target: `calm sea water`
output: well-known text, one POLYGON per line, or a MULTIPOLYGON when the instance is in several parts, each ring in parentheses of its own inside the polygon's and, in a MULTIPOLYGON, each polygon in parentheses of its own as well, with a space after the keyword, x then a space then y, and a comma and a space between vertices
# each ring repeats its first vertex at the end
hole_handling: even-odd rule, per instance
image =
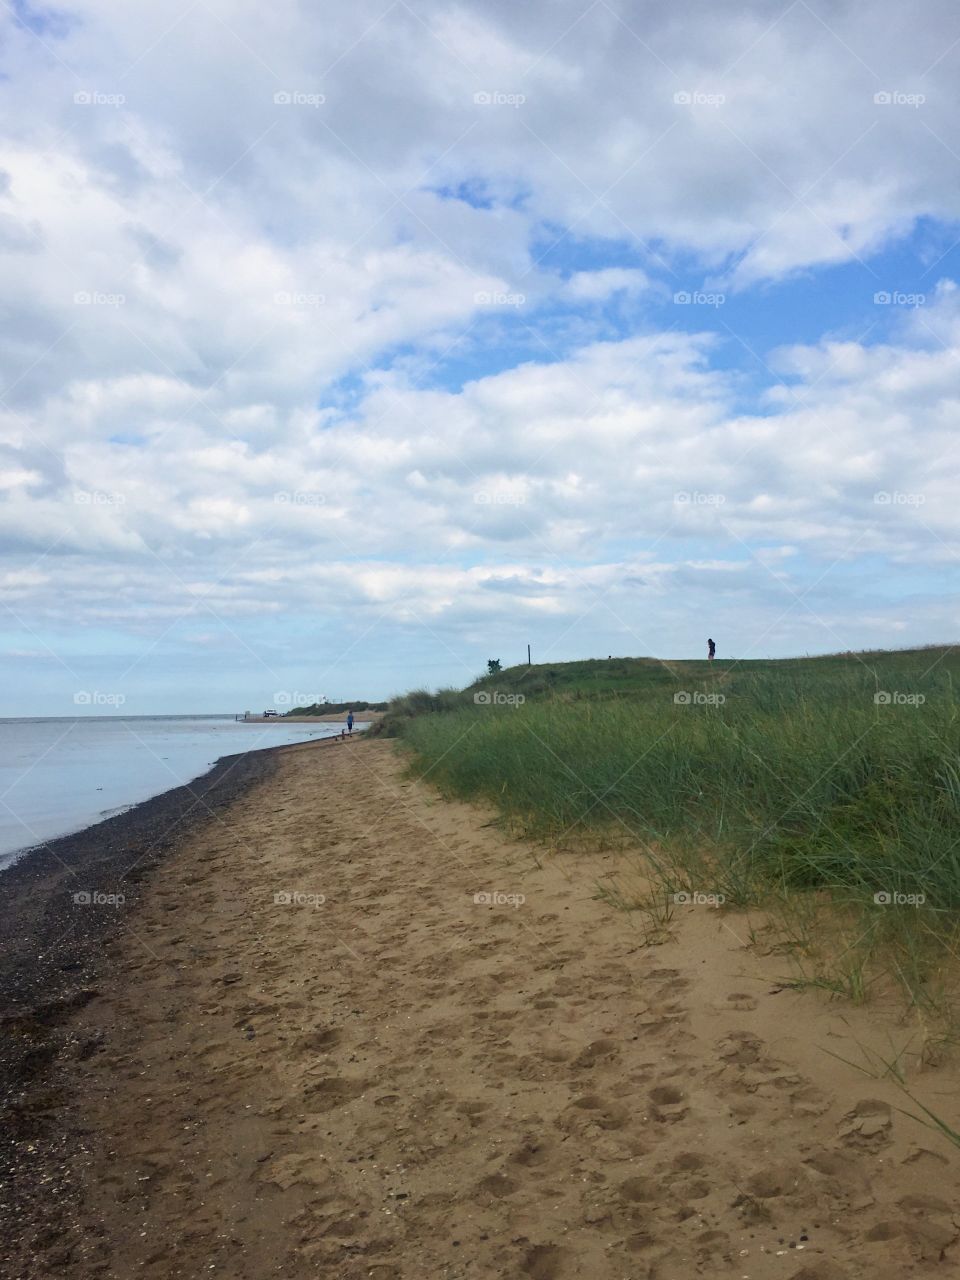
POLYGON ((111 717, 0 719, 0 869, 9 864, 31 847, 55 837, 77 831, 127 807, 192 780, 221 756, 339 734, 340 724, 240 724, 230 716, 111 717))

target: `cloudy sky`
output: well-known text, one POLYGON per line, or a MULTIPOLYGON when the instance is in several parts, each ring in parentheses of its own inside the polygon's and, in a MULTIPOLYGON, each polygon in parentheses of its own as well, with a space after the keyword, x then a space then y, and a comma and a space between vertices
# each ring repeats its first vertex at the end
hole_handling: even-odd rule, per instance
POLYGON ((463 0, 272 0, 67 0, 53 7, 15 0, 0 7, 3 144, 0 159, 0 517, 3 715, 238 710, 297 696, 381 697, 416 686, 467 683, 490 657, 547 661, 612 654, 699 657, 712 634, 721 656, 754 657, 952 640, 958 636, 958 452, 960 448, 960 10, 948 0, 863 5, 859 0, 677 0, 463 0))

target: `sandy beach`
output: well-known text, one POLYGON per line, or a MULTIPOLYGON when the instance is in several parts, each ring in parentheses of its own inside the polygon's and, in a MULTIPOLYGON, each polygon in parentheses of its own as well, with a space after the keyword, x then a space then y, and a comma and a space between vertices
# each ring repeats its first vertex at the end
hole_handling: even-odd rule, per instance
POLYGON ((282 749, 274 767, 155 864, 107 943, 100 981, 69 1016, 69 1035, 49 1068, 72 1139, 63 1153, 77 1206, 14 1254, 10 1276, 288 1278, 530 1277, 534 1280, 682 1280, 701 1275, 753 1280, 873 1280, 957 1274, 960 1152, 897 1108, 910 1105, 892 1081, 873 1081, 837 1058, 860 1059, 860 1046, 902 1056, 912 1089, 934 1110, 955 1120, 956 1069, 918 1064, 916 1027, 882 1004, 861 1009, 783 987, 788 962, 750 946, 746 917, 699 906, 681 912, 660 945, 650 945, 634 918, 597 899, 597 886, 622 873, 619 855, 551 855, 503 838, 484 810, 440 800, 427 781, 409 780, 390 741, 363 739, 282 749))

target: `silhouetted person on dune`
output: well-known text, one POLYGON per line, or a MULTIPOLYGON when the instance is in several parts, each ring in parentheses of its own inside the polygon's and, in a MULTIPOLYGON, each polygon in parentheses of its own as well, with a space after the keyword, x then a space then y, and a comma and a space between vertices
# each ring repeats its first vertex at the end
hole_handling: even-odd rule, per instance
POLYGON ((715 642, 712 638, 708 638, 708 661, 714 661, 716 650, 715 642))

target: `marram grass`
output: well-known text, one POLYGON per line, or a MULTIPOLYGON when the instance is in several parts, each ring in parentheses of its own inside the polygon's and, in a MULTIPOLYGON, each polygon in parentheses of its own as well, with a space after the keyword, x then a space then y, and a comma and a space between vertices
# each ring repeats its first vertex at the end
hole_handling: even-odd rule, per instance
POLYGON ((728 902, 746 904, 768 895, 827 890, 841 904, 864 908, 866 937, 906 949, 906 966, 917 964, 911 939, 955 939, 960 906, 960 720, 953 684, 960 667, 951 650, 921 651, 744 664, 654 663, 628 659, 501 672, 461 692, 419 693, 393 704, 392 724, 415 754, 417 770, 455 797, 492 800, 513 830, 567 849, 615 838, 642 851, 665 885, 723 892, 728 902))

